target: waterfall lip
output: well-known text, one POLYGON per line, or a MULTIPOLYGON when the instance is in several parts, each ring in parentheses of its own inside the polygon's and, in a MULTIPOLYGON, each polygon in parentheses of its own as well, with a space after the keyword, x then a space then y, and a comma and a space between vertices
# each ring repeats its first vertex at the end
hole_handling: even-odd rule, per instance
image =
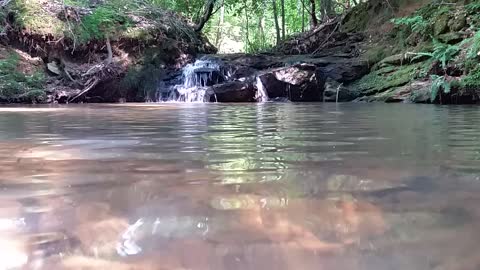
POLYGON ((157 96, 159 96, 161 101, 165 101, 165 93, 168 93, 167 102, 210 102, 212 96, 216 96, 214 90, 210 87, 216 84, 229 81, 232 73, 229 67, 223 63, 220 59, 206 56, 202 56, 193 63, 187 65, 182 69, 181 78, 181 83, 175 85, 166 89, 165 88, 157 90, 157 96))

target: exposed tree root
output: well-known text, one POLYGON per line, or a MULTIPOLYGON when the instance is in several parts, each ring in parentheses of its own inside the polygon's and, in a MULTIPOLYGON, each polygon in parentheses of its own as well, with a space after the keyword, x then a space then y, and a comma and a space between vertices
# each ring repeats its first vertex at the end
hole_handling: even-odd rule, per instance
POLYGON ((68 102, 73 102, 80 97, 84 95, 95 87, 100 81, 101 80, 97 78, 93 78, 93 81, 83 90, 78 94, 71 98, 68 102))

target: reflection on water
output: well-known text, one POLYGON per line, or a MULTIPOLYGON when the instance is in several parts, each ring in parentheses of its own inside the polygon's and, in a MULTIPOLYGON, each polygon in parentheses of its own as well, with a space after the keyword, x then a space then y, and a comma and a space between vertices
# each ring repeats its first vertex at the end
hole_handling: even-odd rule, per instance
POLYGON ((394 105, 326 104, 257 104, 99 105, 91 106, 0 108, 0 269, 221 269, 345 269, 349 270, 402 269, 469 270, 480 269, 479 239, 476 232, 480 222, 480 212, 476 206, 480 201, 480 112, 474 107, 450 107, 394 105))

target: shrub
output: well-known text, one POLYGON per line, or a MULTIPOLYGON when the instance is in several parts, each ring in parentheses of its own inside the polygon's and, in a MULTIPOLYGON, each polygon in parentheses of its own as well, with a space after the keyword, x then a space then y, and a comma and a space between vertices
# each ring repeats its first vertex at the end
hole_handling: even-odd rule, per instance
POLYGON ((409 17, 405 17, 393 19, 390 21, 396 25, 403 25, 408 27, 414 32, 420 33, 421 34, 425 34, 428 28, 429 24, 429 22, 425 20, 422 16, 418 16, 409 17))
POLYGON ((416 53, 417 56, 412 59, 412 61, 419 57, 426 56, 431 57, 433 61, 434 60, 438 61, 441 63, 442 69, 446 70, 447 65, 460 51, 460 46, 446 44, 441 42, 436 39, 433 39, 433 43, 434 47, 433 52, 422 52, 416 53))
POLYGON ((31 75, 28 75, 21 72, 17 71, 17 65, 19 61, 19 56, 15 53, 11 52, 6 58, 0 60, 0 100, 9 101, 18 100, 16 101, 35 102, 40 102, 45 101, 46 95, 43 90, 45 79, 43 73, 37 72, 31 75))

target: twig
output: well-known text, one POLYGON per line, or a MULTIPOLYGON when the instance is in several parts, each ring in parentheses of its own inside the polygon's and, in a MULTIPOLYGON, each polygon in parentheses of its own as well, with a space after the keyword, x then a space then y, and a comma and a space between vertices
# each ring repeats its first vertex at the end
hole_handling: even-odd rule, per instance
POLYGON ((73 78, 70 74, 66 68, 64 68, 64 71, 67 76, 72 82, 77 83, 79 83, 74 79, 73 78))
POLYGON ((69 100, 68 102, 72 102, 76 100, 78 98, 82 96, 95 87, 100 81, 98 78, 95 78, 93 82, 78 94, 69 100))
POLYGON ((338 103, 339 97, 339 92, 341 88, 343 85, 343 83, 342 83, 337 87, 336 96, 336 103, 338 103))
POLYGON ((336 32, 339 27, 341 23, 341 19, 337 24, 335 28, 332 31, 327 37, 324 41, 311 55, 313 55, 317 53, 319 51, 323 49, 328 42, 332 35, 336 32))

